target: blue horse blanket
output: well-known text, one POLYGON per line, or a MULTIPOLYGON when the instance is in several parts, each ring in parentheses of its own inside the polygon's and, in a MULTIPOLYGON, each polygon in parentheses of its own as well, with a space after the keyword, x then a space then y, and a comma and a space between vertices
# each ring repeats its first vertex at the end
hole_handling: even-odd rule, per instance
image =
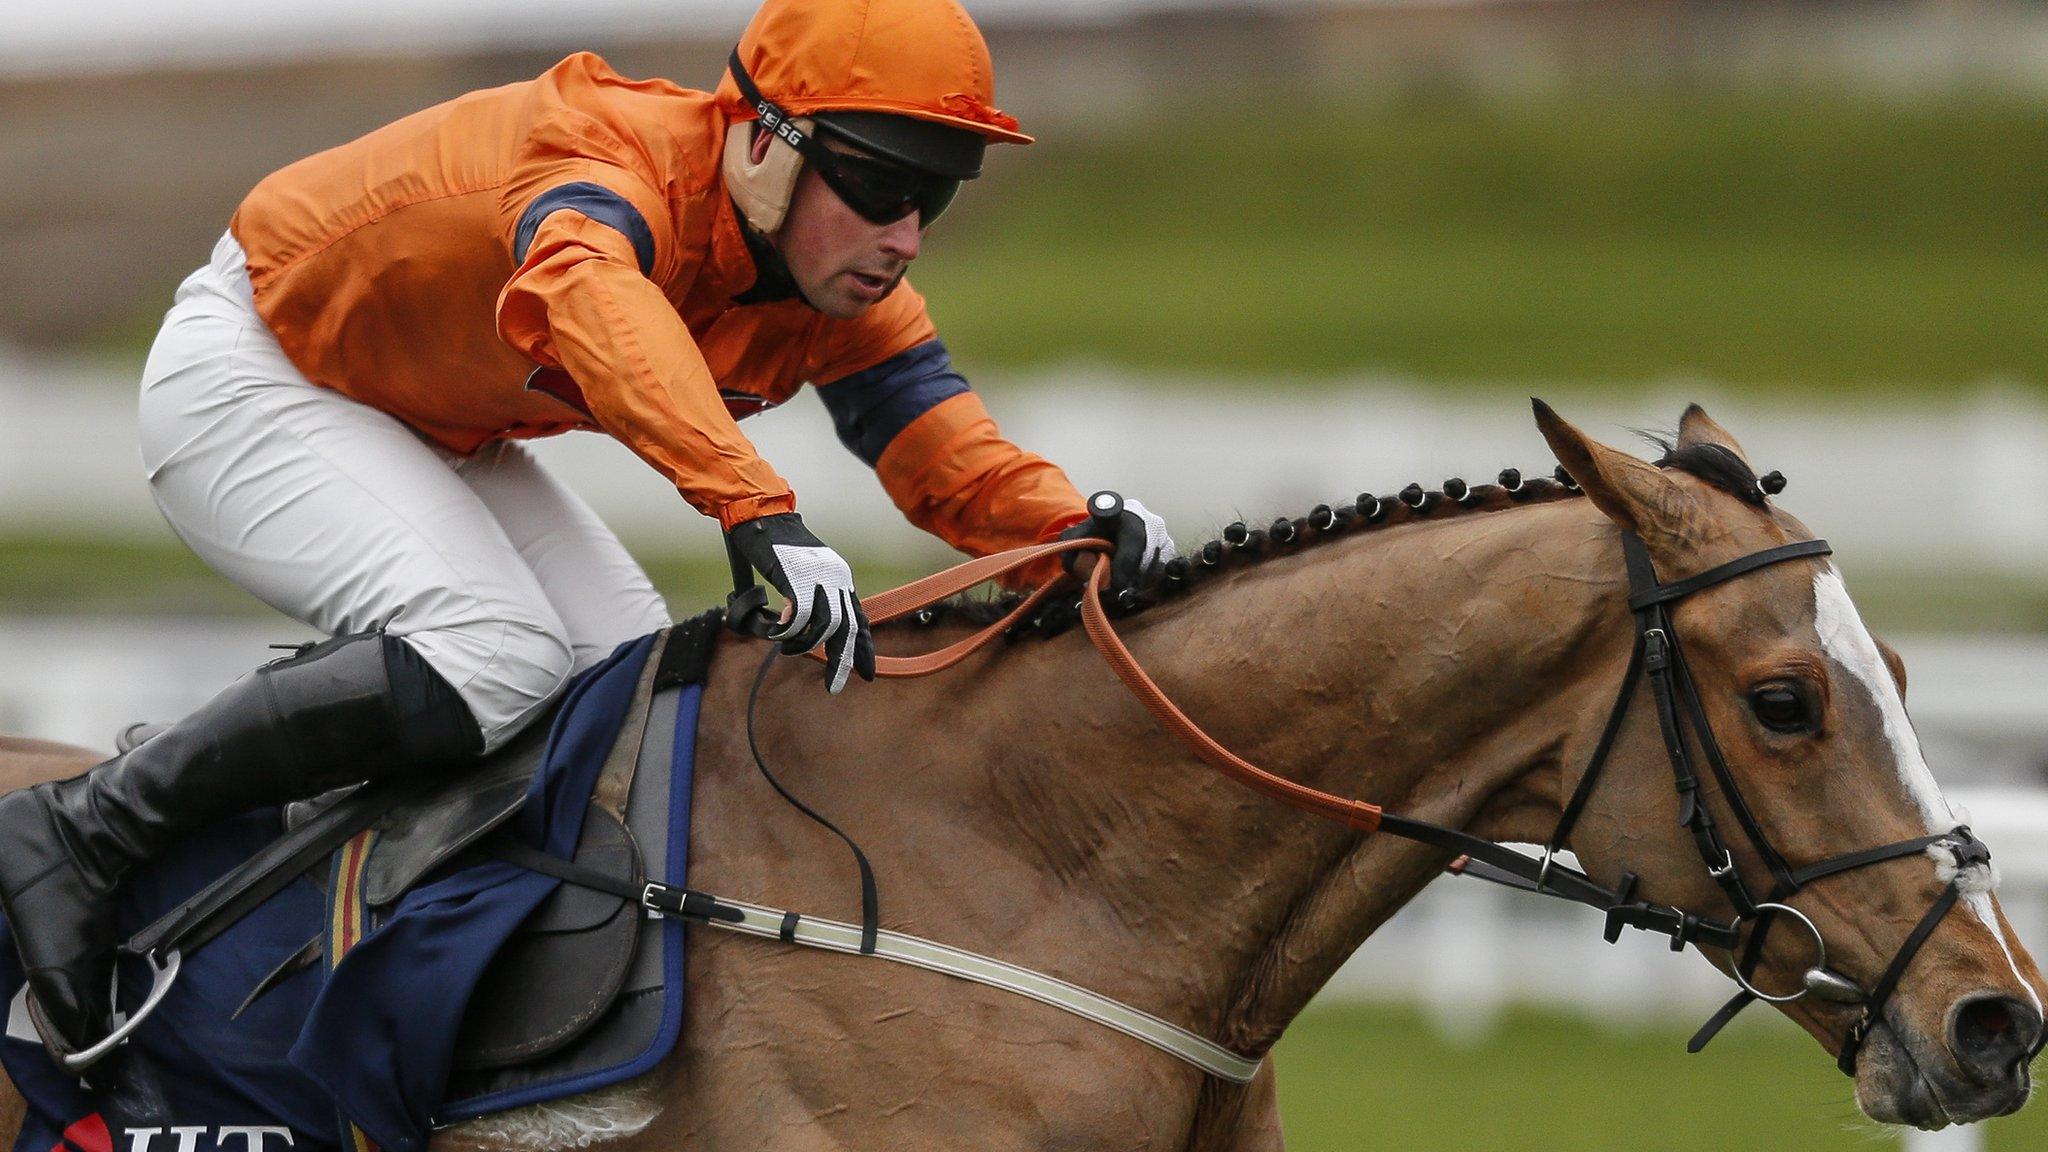
MULTIPOLYGON (((493 956, 560 881, 495 860, 450 870, 405 894, 392 912, 331 966, 305 967, 244 1008, 249 991, 324 930, 328 898, 304 877, 189 957, 171 994, 118 1055, 117 1087, 98 1093, 65 1074, 49 1060, 26 1017, 25 981, 8 927, 0 922, 0 994, 11 1004, 0 1063, 30 1103, 14 1152, 317 1152, 351 1148, 350 1124, 388 1152, 419 1152, 444 1104, 455 1038, 471 993, 493 956)), ((628 713, 654 638, 628 643, 574 681, 552 723, 545 755, 514 826, 525 842, 564 858, 572 855, 596 777, 628 713)), ((147 925, 281 834, 281 813, 270 809, 208 829, 133 878, 124 889, 120 929, 124 937, 147 925)), ((668 881, 683 883, 691 764, 700 686, 684 686, 676 723, 668 881)), ((666 948, 672 1010, 654 1050, 617 1069, 613 1080, 636 1074, 666 1054, 679 1030, 682 925, 668 923, 666 948)), ((494 1106, 509 1107, 602 1086, 588 1075, 575 1083, 536 1087, 494 1106)), ((120 1003, 136 1005, 148 991, 148 971, 138 963, 122 967, 120 1003)))

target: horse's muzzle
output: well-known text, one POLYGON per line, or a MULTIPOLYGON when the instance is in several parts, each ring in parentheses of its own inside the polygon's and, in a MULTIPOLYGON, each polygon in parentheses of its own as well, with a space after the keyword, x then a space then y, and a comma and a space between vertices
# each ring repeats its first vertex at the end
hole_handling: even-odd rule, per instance
POLYGON ((1962 1075, 1985 1085, 2003 1085, 2027 1080, 2027 1063, 2040 1044, 2043 1026, 2042 1014, 2031 1004, 2007 995, 1991 993, 1962 998, 1950 1012, 1947 1030, 1949 1048, 1962 1075))
POLYGON ((1969 1123, 2016 1112, 2027 1102, 2031 1089, 2029 1063, 2040 1042, 2043 1028, 2042 1015, 2029 1003, 2002 993, 1984 992, 1960 998, 1947 1014, 1946 1034, 1937 1044, 1932 1037, 1902 1037, 1891 1018, 1873 1028, 1858 1065, 1857 1102, 1872 1120, 1933 1130, 1955 1123, 1969 1123))

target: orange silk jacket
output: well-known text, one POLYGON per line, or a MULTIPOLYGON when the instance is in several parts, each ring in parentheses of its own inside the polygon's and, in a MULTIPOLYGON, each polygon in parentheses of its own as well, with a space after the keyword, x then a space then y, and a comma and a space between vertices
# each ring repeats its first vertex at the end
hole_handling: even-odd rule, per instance
POLYGON ((230 227, 246 252, 257 310, 308 379, 392 414, 446 448, 465 454, 494 439, 544 436, 584 427, 606 431, 668 477, 690 504, 725 527, 796 507, 793 492, 740 432, 735 418, 781 403, 807 382, 819 384, 845 441, 871 463, 896 505, 917 525, 973 555, 1048 539, 1085 515, 1081 497, 1058 467, 1009 443, 947 363, 922 298, 907 282, 854 320, 831 320, 797 300, 736 304, 757 276, 719 170, 728 116, 712 94, 619 76, 597 55, 577 53, 534 80, 471 93, 284 168, 261 182, 241 204, 230 227))

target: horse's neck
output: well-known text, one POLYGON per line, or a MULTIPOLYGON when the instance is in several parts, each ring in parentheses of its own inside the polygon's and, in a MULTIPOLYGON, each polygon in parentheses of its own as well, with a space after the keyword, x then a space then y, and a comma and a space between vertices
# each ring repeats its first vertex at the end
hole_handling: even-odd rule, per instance
MULTIPOLYGON (((1587 644, 1620 626, 1613 534, 1583 500, 1427 523, 1332 544, 1242 571, 1173 606, 1130 621, 1125 633, 1134 653, 1190 715, 1239 754, 1283 776, 1443 824, 1523 838, 1556 806, 1556 751, 1605 685, 1587 644)), ((1172 1013, 1246 1051, 1263 1050, 1359 943, 1442 869, 1443 854, 1385 835, 1363 838, 1254 794, 1199 765, 1098 670, 1067 667, 1065 698, 1085 713, 1068 725, 1069 760, 1027 762, 992 785, 1031 820, 1019 830, 1087 920, 1118 927, 1103 962, 1120 972, 1135 962, 1154 984, 1171 973, 1172 992, 1185 1000, 1172 1013)))

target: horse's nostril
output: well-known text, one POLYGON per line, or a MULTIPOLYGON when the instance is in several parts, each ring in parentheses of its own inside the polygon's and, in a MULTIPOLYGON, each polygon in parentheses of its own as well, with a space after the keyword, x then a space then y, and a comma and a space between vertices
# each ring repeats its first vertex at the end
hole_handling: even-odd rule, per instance
POLYGON ((2003 1077, 2031 1053, 2040 1037, 2043 1023, 2039 1013, 2028 1003, 2002 995, 1988 995, 1968 999, 1956 1010, 1951 1027, 1951 1047, 1963 1068, 1988 1077, 2003 1077))

